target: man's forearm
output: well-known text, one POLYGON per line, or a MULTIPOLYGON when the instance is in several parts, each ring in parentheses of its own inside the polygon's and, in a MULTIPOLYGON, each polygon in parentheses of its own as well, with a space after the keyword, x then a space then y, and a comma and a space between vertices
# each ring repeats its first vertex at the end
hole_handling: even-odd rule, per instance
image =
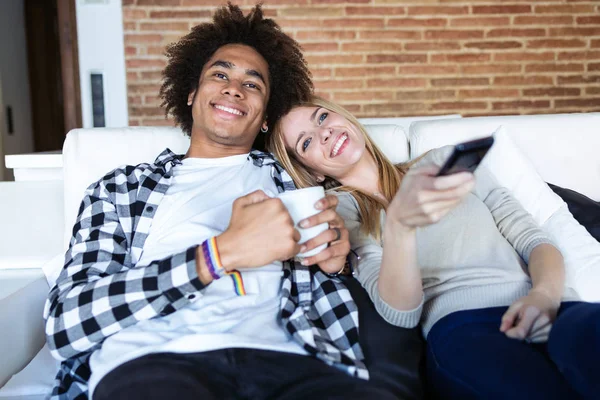
POLYGON ((564 292, 565 275, 564 260, 562 255, 558 249, 549 244, 540 244, 532 250, 529 261, 529 271, 533 284, 533 289, 542 292, 555 301, 560 301, 564 292))

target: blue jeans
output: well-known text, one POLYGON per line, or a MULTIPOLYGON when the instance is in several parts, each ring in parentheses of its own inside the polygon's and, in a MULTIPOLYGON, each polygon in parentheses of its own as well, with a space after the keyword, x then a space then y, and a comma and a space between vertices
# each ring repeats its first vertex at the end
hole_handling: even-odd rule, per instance
POLYGON ((508 338, 499 331, 500 321, 507 307, 499 307, 455 312, 443 318, 434 325, 427 338, 427 354, 426 358, 427 386, 434 397, 444 399, 542 399, 547 400, 600 399, 600 304, 579 302, 562 303, 546 343, 535 344, 508 338))

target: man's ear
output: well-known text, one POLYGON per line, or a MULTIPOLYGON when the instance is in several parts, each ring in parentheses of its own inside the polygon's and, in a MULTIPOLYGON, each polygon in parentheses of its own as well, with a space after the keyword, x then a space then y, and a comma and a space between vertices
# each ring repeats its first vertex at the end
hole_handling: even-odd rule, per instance
POLYGON ((195 90, 191 92, 190 92, 188 96, 187 103, 188 106, 191 106, 193 102, 195 96, 196 90, 195 90))
POLYGON ((261 132, 265 133, 268 132, 268 124, 266 118, 261 127, 261 132))

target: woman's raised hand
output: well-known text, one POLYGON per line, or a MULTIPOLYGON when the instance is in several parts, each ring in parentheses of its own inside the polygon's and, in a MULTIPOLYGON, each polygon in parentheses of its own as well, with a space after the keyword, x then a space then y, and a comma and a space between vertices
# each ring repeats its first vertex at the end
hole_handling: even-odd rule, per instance
POLYGON ((400 188, 389 205, 387 211, 388 218, 408 228, 414 228, 438 222, 442 218, 451 210, 456 207, 473 188, 475 183, 474 175, 468 171, 439 177, 435 176, 439 170, 438 166, 431 164, 410 169, 403 179, 400 188))

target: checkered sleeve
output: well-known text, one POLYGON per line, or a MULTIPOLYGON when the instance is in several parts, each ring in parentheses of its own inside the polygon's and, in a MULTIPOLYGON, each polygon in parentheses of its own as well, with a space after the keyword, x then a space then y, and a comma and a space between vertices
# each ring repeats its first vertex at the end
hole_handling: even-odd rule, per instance
POLYGON ((196 272, 196 246, 143 267, 135 267, 131 261, 130 243, 134 242, 135 230, 131 228, 140 212, 122 210, 135 210, 141 201, 133 194, 129 203, 117 201, 114 193, 131 194, 131 181, 119 182, 118 175, 111 180, 105 178, 88 189, 81 204, 70 246, 65 256, 65 265, 55 285, 51 290, 44 309, 46 339, 52 354, 56 359, 65 360, 93 350, 107 337, 137 322, 168 314, 187 305, 203 287, 196 272))

